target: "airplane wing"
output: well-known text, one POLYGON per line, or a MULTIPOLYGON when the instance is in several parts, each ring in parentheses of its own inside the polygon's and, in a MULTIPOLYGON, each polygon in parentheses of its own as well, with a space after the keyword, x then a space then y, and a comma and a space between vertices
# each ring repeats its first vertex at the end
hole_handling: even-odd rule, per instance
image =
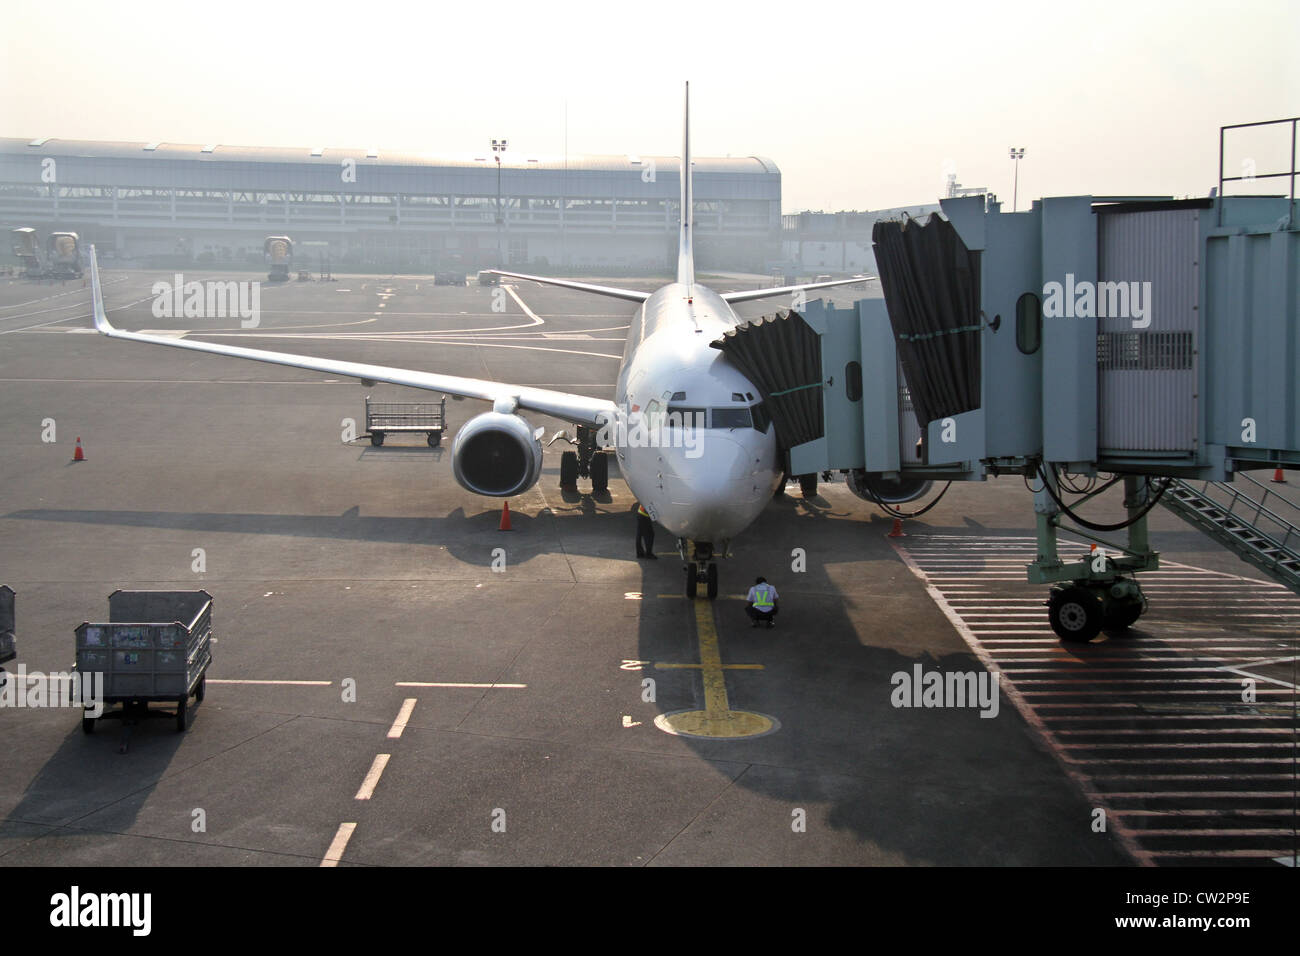
POLYGON ((611 420, 617 406, 611 401, 556 391, 384 366, 314 357, 118 330, 109 323, 104 306, 95 250, 91 245, 90 260, 94 321, 96 329, 107 337, 233 357, 315 371, 368 381, 391 383, 492 402, 501 411, 528 409, 575 423, 597 426, 611 420))
POLYGON ((515 273, 498 270, 483 270, 487 273, 562 287, 578 291, 606 296, 640 303, 648 299, 652 293, 597 285, 556 278, 515 273))
POLYGON ((729 303, 735 303, 785 295, 799 291, 820 289, 836 286, 878 281, 878 276, 861 276, 856 278, 846 279, 773 288, 767 288, 735 292, 722 293, 720 298, 729 303))

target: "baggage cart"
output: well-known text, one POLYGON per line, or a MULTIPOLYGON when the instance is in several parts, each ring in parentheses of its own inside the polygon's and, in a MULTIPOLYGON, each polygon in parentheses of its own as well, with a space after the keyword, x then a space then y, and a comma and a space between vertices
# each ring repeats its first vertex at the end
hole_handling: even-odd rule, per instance
POLYGON ((109 595, 109 622, 101 623, 85 622, 76 628, 76 670, 82 674, 103 673, 103 705, 122 704, 123 710, 103 713, 98 719, 83 713, 82 728, 86 734, 94 733, 96 720, 105 717, 128 718, 169 715, 165 711, 149 711, 150 702, 174 703, 177 732, 186 730, 190 696, 201 702, 205 697, 206 671, 211 662, 212 620, 212 596, 205 591, 146 591, 118 590, 109 595))
MULTIPOLYGON (((15 624, 15 612, 14 591, 7 586, 0 585, 0 665, 16 657, 15 624)), ((0 668, 0 686, 3 686, 7 678, 3 668, 0 668)))
POLYGON ((376 402, 366 395, 366 428, 373 446, 382 446, 386 435, 391 432, 426 432, 428 446, 439 447, 446 424, 446 396, 437 402, 400 403, 396 402, 376 402))

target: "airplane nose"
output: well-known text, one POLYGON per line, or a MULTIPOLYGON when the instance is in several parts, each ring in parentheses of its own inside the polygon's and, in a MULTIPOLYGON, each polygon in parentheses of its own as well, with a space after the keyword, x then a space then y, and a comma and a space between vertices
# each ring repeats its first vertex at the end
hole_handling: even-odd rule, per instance
POLYGON ((760 465, 754 451, 720 432, 706 433, 697 449, 663 449, 664 477, 677 527, 671 529, 675 534, 699 540, 728 540, 747 526, 766 502, 766 489, 756 494, 754 472, 760 465))

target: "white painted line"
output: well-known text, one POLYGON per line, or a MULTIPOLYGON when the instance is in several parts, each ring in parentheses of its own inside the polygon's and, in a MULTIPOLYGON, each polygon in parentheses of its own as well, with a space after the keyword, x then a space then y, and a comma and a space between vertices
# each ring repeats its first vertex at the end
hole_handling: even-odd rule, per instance
POLYGON ((395 686, 402 687, 445 688, 475 688, 498 689, 524 689, 529 685, 518 683, 480 683, 458 682, 396 682, 395 686))
POLYGON ((389 730, 387 736, 392 739, 400 738, 410 718, 414 708, 417 702, 417 698, 406 698, 395 720, 389 730))
POLYGON ((320 864, 321 867, 336 867, 356 827, 356 822, 345 822, 340 825, 336 834, 320 864))
POLYGON ((543 325, 545 321, 538 316, 524 303, 511 284, 505 284, 503 287, 530 319, 532 319, 532 325, 543 325))
POLYGON ((389 760, 390 754, 377 754, 355 797, 358 800, 366 800, 370 799, 389 760))
POLYGON ((291 686, 331 686, 332 681, 290 680, 270 680, 218 679, 208 678, 206 682, 210 684, 232 684, 255 685, 291 686))

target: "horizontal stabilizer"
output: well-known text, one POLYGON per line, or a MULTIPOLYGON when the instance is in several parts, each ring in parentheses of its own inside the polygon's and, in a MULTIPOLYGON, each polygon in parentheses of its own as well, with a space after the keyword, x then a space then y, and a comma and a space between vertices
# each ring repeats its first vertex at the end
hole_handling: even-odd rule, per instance
POLYGON ((733 303, 757 300, 791 294, 801 291, 807 291, 838 286, 855 284, 878 280, 877 276, 861 276, 855 278, 770 288, 725 293, 721 293, 721 298, 728 303, 733 303))
POLYGON ((628 290, 550 277, 521 274, 499 270, 483 270, 490 274, 547 284, 582 292, 616 298, 641 303, 648 299, 652 293, 633 290, 628 290))

